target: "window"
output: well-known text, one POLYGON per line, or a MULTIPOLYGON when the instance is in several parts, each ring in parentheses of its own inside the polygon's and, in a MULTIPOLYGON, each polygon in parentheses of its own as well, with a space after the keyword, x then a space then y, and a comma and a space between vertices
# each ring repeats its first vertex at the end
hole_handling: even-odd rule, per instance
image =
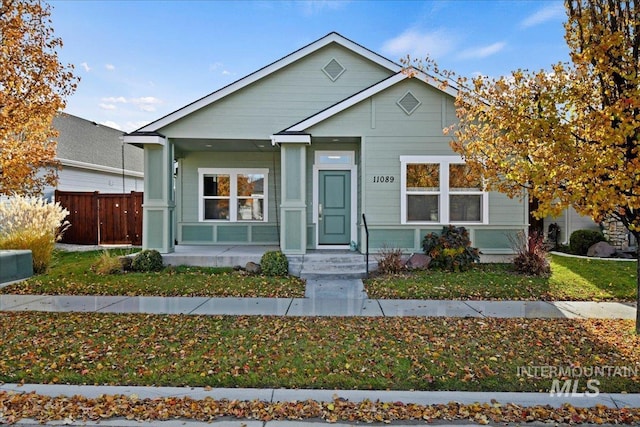
POLYGON ((460 223, 488 223, 488 194, 484 192, 481 180, 472 180, 469 176, 467 166, 459 156, 401 156, 402 191, 401 209, 402 223, 435 223, 439 224, 460 223))
POLYGON ((267 188, 265 184, 268 180, 268 169, 199 169, 200 201, 200 212, 199 217, 201 221, 267 221, 267 188))

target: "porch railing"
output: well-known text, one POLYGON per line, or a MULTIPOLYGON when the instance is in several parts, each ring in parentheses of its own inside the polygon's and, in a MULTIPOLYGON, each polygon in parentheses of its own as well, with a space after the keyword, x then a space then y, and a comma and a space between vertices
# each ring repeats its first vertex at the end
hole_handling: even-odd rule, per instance
POLYGON ((365 257, 366 269, 366 278, 370 277, 369 276, 369 232, 365 214, 363 212, 362 216, 363 224, 365 229, 366 243, 365 257))

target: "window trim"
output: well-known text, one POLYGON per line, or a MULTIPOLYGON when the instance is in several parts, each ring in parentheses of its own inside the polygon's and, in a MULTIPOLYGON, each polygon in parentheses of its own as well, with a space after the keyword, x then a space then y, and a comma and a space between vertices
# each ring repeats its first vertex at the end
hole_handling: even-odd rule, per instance
POLYGON ((450 224, 461 225, 476 225, 489 223, 489 193, 483 190, 473 191, 450 191, 449 186, 449 164, 466 164, 461 156, 450 156, 446 155, 438 156, 411 156, 400 156, 401 169, 400 173, 401 177, 401 198, 400 202, 401 212, 401 224, 412 225, 446 225, 450 224), (407 164, 437 164, 440 166, 439 171, 440 186, 439 191, 432 191, 423 194, 439 195, 439 219, 436 221, 407 221, 407 196, 415 193, 407 192, 407 164), (450 195, 481 195, 481 221, 450 221, 450 195))
POLYGON ((268 222, 268 178, 269 168, 198 168, 198 218, 199 222, 229 223, 263 223, 268 222), (248 175, 251 174, 260 174, 264 175, 263 198, 263 220, 243 220, 238 217, 238 201, 247 197, 238 197, 238 192, 237 179, 238 175, 248 175), (214 199, 228 199, 225 197, 208 197, 204 196, 204 177, 207 175, 229 175, 230 183, 229 210, 229 219, 204 219, 204 201, 209 198, 214 199))

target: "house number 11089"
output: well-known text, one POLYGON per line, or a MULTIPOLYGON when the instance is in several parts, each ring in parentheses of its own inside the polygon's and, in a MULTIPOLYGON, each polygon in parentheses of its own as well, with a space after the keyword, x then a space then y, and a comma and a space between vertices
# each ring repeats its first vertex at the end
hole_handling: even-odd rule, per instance
POLYGON ((373 182, 376 183, 393 183, 394 181, 394 176, 374 176, 373 178, 373 182))

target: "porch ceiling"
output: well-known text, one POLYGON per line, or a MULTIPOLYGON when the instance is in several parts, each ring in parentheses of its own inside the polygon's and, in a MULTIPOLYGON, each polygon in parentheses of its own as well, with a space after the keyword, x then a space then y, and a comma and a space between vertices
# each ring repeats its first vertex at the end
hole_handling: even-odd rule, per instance
MULTIPOLYGON (((279 150, 279 147, 274 147, 270 140, 246 139, 219 139, 213 138, 209 139, 189 138, 171 138, 176 148, 176 152, 200 152, 204 151, 223 152, 271 152, 279 150)), ((312 137, 312 143, 359 143, 362 138, 351 136, 323 136, 319 137, 312 137)))
POLYGON ((183 152, 200 152, 204 151, 225 152, 272 152, 278 148, 273 147, 270 140, 252 140, 240 139, 236 140, 228 139, 197 139, 186 138, 182 139, 172 139, 177 150, 183 152))

